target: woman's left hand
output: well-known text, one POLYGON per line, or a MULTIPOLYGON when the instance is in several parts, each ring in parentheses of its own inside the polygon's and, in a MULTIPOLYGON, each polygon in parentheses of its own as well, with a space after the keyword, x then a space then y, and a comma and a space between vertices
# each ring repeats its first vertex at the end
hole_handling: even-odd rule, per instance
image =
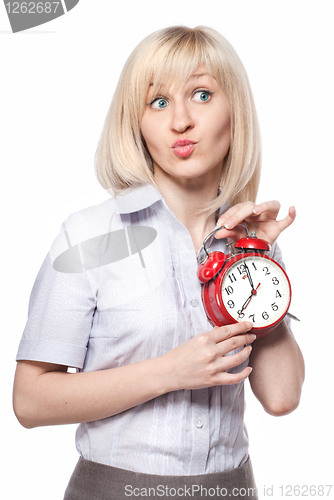
POLYGON ((256 236, 266 240, 272 245, 278 237, 282 231, 292 224, 296 216, 296 212, 294 207, 290 207, 288 214, 283 220, 276 220, 280 209, 280 203, 277 201, 269 201, 257 205, 252 202, 246 202, 235 205, 225 212, 218 220, 217 224, 223 226, 222 230, 216 233, 216 238, 230 238, 235 241, 245 236, 244 228, 236 226, 242 222, 248 227, 249 233, 256 230, 256 236))

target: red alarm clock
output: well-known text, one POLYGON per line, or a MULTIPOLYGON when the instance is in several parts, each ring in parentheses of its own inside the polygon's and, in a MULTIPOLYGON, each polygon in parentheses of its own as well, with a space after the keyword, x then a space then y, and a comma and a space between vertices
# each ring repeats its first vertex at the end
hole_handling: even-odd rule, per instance
POLYGON ((206 246, 211 244, 213 236, 222 227, 218 227, 204 239, 202 250, 199 255, 198 277, 202 284, 202 299, 208 320, 212 326, 221 326, 244 321, 252 321, 254 326, 251 331, 259 338, 267 334, 281 323, 288 311, 291 300, 291 287, 289 279, 283 268, 273 259, 266 254, 271 248, 269 243, 263 239, 257 238, 254 231, 250 237, 246 226, 239 224, 245 228, 246 237, 238 240, 234 245, 236 253, 225 254, 219 251, 208 253, 206 246))

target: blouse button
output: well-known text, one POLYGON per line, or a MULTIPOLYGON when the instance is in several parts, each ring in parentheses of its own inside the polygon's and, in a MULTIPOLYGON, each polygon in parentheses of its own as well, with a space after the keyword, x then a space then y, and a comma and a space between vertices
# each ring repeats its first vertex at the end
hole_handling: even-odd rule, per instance
POLYGON ((196 427, 198 428, 202 428, 204 424, 203 425, 203 421, 199 419, 196 423, 196 427))
POLYGON ((191 302, 190 301, 192 307, 197 307, 198 303, 197 299, 192 299, 191 302))

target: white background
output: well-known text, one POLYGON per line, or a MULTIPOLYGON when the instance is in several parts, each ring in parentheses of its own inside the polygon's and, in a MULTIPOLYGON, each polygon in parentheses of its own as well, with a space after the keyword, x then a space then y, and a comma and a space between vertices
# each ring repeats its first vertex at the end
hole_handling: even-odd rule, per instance
MULTIPOLYGON (((193 27, 202 23, 217 29, 232 43, 245 65, 251 82, 261 125, 264 155, 262 181, 258 201, 277 199, 282 202, 282 218, 291 204, 297 207, 297 220, 279 239, 293 287, 293 302, 290 310, 302 320, 294 325, 294 334, 303 351, 306 363, 306 380, 300 407, 289 416, 275 418, 267 415, 248 389, 246 421, 250 438, 250 449, 260 498, 282 498, 281 485, 334 485, 333 463, 333 397, 332 374, 333 332, 333 270, 331 254, 333 250, 332 197, 334 88, 333 65, 333 2, 326 1, 194 0, 159 2, 152 0, 132 1, 82 0, 71 12, 49 23, 21 33, 12 34, 3 2, 0 6, 0 42, 1 64, 0 94, 1 234, 1 309, 2 324, 1 405, 3 477, 1 487, 6 499, 60 500, 78 457, 74 444, 75 426, 40 428, 27 431, 16 421, 10 405, 17 347, 26 321, 29 296, 36 274, 62 222, 70 213, 106 199, 108 195, 97 183, 93 170, 94 153, 104 120, 119 74, 126 59, 137 43, 152 31, 169 25, 184 24, 193 27)), ((334 499, 334 486, 329 497, 334 499)))

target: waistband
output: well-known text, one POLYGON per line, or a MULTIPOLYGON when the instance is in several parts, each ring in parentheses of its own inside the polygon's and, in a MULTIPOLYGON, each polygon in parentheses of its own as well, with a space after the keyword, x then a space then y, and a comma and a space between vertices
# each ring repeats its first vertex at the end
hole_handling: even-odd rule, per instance
POLYGON ((250 458, 241 466, 230 471, 190 476, 165 476, 135 472, 110 466, 87 460, 80 457, 72 475, 65 493, 64 500, 111 500, 130 499, 166 500, 179 499, 203 500, 207 499, 216 500, 221 500, 225 498, 231 500, 258 500, 257 490, 255 482, 250 458))

